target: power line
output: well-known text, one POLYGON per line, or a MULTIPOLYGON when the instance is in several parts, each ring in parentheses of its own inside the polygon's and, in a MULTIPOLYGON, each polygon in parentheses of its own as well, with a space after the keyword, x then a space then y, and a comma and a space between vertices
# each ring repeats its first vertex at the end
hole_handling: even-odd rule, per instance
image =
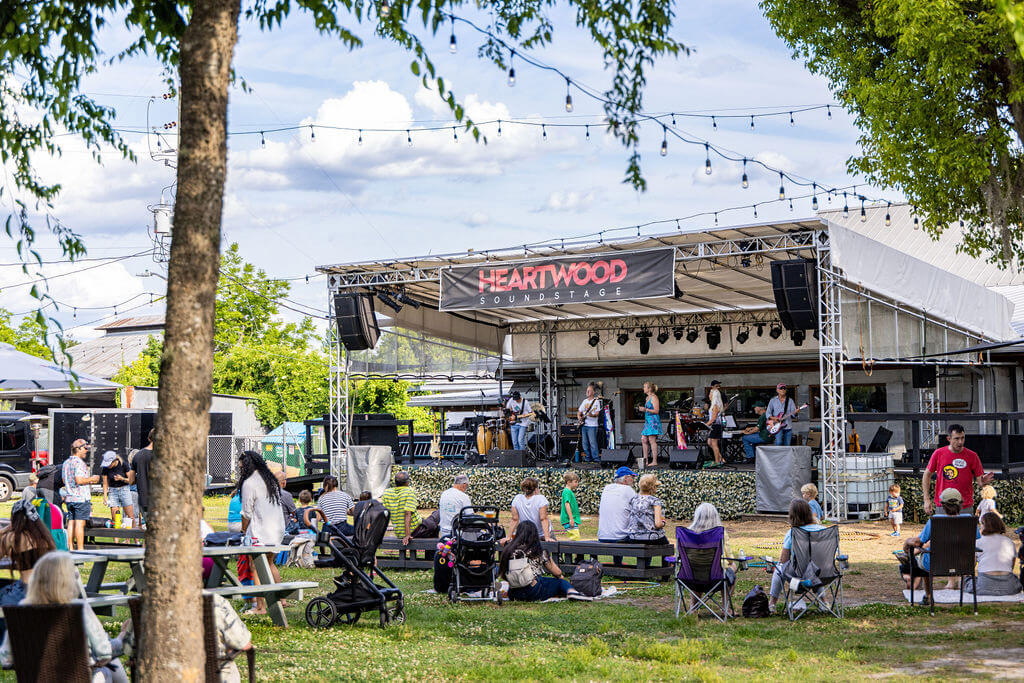
POLYGON ((10 285, 0 288, 8 290, 13 288, 37 284, 41 282, 48 282, 55 279, 84 272, 129 259, 151 254, 153 250, 151 248, 144 251, 129 255, 114 258, 106 262, 95 265, 50 276, 46 276, 33 280, 10 285))

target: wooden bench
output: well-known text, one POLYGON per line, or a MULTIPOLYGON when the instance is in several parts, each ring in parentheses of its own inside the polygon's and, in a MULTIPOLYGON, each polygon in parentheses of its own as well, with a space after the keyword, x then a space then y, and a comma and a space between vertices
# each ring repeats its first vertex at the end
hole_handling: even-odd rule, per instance
POLYGON ((204 589, 206 592, 228 598, 244 595, 257 595, 275 600, 288 599, 301 600, 303 596, 302 589, 313 589, 319 587, 318 582, 306 581, 295 581, 270 584, 236 586, 230 585, 204 589))
MULTIPOLYGON (((611 577, 661 581, 668 580, 673 574, 674 566, 665 562, 665 558, 676 555, 673 545, 656 545, 621 543, 612 544, 595 541, 569 541, 555 540, 541 543, 564 571, 571 574, 581 559, 600 559, 604 568, 604 574, 611 577)), ((384 537, 377 560, 379 567, 394 569, 432 570, 438 539, 411 539, 409 544, 403 546, 400 538, 384 537)))

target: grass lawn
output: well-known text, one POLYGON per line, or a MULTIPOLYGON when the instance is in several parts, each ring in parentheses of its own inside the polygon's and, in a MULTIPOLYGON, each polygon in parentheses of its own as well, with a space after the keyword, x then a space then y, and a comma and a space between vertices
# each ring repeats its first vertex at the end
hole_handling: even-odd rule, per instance
MULTIPOLYGON (((284 580, 313 580, 321 586, 287 609, 291 627, 275 628, 267 617, 246 618, 257 649, 257 666, 260 680, 328 681, 333 680, 597 680, 601 679, 710 680, 772 679, 857 680, 874 677, 944 679, 980 676, 1024 677, 1024 604, 983 605, 977 617, 968 609, 940 607, 931 619, 925 609, 907 607, 901 596, 892 553, 902 541, 888 536, 887 524, 873 522, 843 525, 841 546, 852 562, 846 584, 846 619, 838 620, 811 614, 793 625, 781 617, 753 621, 738 619, 724 625, 707 618, 674 619, 672 585, 622 584, 620 596, 593 603, 566 602, 551 604, 448 604, 444 597, 430 593, 430 573, 393 571, 390 575, 406 593, 407 624, 379 629, 376 612, 367 614, 356 624, 315 631, 307 626, 302 612, 309 598, 329 592, 334 570, 281 569, 284 580)), ((786 524, 773 521, 727 522, 731 545, 749 555, 776 555, 786 524)), ((735 604, 757 583, 767 587, 769 577, 759 568, 739 573, 735 604)), ((225 527, 226 497, 206 500, 207 518, 217 528, 225 527)), ((596 519, 585 519, 583 537, 595 537, 596 519)), ((120 626, 120 618, 104 619, 112 633, 120 626)), ((907 525, 904 534, 915 534, 921 526, 907 525)))

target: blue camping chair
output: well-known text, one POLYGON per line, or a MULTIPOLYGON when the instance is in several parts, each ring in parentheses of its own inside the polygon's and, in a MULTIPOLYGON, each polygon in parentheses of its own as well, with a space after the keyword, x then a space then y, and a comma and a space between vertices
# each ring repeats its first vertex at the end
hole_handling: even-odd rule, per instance
POLYGON ((675 612, 677 619, 681 611, 684 595, 690 595, 692 604, 686 611, 686 615, 697 613, 703 608, 710 612, 713 616, 723 622, 728 619, 731 606, 731 597, 727 578, 722 565, 725 531, 724 527, 717 527, 701 532, 695 532, 679 526, 676 530, 677 549, 675 582, 676 604, 675 612))

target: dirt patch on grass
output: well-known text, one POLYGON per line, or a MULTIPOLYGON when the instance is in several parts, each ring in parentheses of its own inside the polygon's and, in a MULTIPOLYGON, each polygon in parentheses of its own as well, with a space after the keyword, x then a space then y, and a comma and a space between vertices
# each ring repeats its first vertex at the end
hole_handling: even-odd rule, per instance
POLYGON ((967 677, 975 677, 980 676, 1003 680, 1024 680, 1024 648, 997 649, 980 650, 969 655, 955 654, 915 663, 912 667, 903 667, 879 674, 870 675, 871 678, 886 678, 898 676, 910 676, 916 678, 923 676, 943 674, 967 677))

